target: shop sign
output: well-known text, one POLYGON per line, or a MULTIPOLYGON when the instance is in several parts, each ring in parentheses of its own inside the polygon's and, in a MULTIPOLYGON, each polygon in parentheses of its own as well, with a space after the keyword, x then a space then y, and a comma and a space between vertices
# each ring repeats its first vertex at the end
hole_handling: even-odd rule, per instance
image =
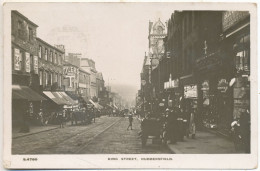
POLYGON ((27 51, 25 54, 25 70, 26 72, 30 72, 30 55, 27 51))
POLYGON ((169 81, 164 83, 164 89, 175 88, 179 87, 179 80, 178 79, 172 80, 170 79, 169 81))
POLYGON ((202 91, 206 91, 209 90, 209 82, 210 81, 206 80, 202 83, 202 88, 201 89, 202 91))
POLYGON ((20 50, 15 48, 14 51, 14 70, 21 70, 21 65, 22 57, 20 51, 20 50))
POLYGON ((185 86, 184 87, 184 98, 197 98, 198 95, 197 90, 197 85, 187 85, 185 86))
POLYGON ((235 87, 234 90, 234 98, 248 98, 249 100, 250 90, 250 89, 246 87, 238 87, 240 88, 235 87))
POLYGON ((34 62, 33 60, 34 64, 34 70, 35 74, 38 74, 38 56, 34 56, 34 62))
POLYGON ((244 19, 249 16, 249 12, 245 11, 225 11, 227 12, 223 12, 222 21, 223 21, 222 23, 222 27, 223 31, 225 31, 231 27, 236 24, 240 21, 244 19))
POLYGON ((63 71, 64 75, 77 75, 79 71, 78 68, 71 66, 63 66, 63 71))
POLYGON ((218 83, 218 87, 217 88, 220 92, 225 93, 227 91, 228 87, 228 83, 226 79, 220 79, 218 83))

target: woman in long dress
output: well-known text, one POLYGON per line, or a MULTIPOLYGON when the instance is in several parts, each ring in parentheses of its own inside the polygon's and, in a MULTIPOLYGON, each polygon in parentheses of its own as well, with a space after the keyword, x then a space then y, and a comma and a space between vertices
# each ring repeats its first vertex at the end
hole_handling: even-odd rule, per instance
POLYGON ((193 110, 190 115, 189 130, 190 135, 191 133, 193 140, 195 137, 196 130, 195 121, 195 115, 193 110))

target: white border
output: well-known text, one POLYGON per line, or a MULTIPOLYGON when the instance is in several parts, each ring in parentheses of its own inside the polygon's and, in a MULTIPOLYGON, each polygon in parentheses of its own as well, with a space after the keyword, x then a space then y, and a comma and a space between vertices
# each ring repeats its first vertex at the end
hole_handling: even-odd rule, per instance
MULTIPOLYGON (((174 3, 174 11, 175 10, 249 10, 251 14, 251 33, 250 37, 251 43, 251 102, 252 111, 251 126, 252 133, 251 150, 251 154, 176 154, 157 154, 141 155, 137 154, 105 155, 11 155, 11 105, 11 64, 11 19, 10 11, 18 6, 21 7, 23 3, 6 3, 5 1, 4 6, 4 68, 4 115, 4 154, 3 163, 4 167, 11 169, 20 168, 50 168, 69 169, 78 168, 106 169, 149 168, 158 169, 167 168, 188 169, 192 168, 201 169, 205 168, 218 169, 253 169, 257 167, 257 159, 258 149, 257 147, 258 131, 257 123, 258 119, 257 114, 258 114, 257 81, 257 23, 257 13, 256 4, 238 3, 234 4, 230 3, 174 3), (169 157, 173 159, 172 161, 140 161, 142 160, 134 161, 108 161, 107 157, 120 157, 136 157, 140 159, 142 157, 169 157), (23 157, 32 157, 30 156, 39 158, 37 162, 33 162, 27 163, 22 161, 23 157)), ((169 4, 165 3, 165 5, 173 5, 172 3, 169 4)), ((59 1, 48 1, 51 2, 61 2, 59 1)), ((130 3, 135 1, 126 1, 130 3)), ((8 2, 16 2, 11 0, 8 2)), ((76 1, 80 3, 84 1, 76 1)))

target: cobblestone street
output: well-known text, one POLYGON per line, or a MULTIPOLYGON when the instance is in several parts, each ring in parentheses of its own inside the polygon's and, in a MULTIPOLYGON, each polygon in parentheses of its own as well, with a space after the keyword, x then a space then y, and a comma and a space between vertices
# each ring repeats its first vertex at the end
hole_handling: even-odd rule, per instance
POLYGON ((138 133, 140 130, 140 124, 138 120, 134 118, 133 126, 133 130, 126 131, 128 124, 128 119, 120 117, 110 117, 104 116, 95 120, 96 122, 89 125, 79 126, 74 126, 66 125, 66 127, 62 129, 57 129, 26 136, 13 139, 12 146, 12 153, 15 154, 101 154, 128 154, 143 153, 141 154, 150 153, 152 154, 157 153, 170 153, 170 151, 165 147, 156 144, 148 143, 147 147, 143 148, 141 146, 141 141, 138 137, 138 133))

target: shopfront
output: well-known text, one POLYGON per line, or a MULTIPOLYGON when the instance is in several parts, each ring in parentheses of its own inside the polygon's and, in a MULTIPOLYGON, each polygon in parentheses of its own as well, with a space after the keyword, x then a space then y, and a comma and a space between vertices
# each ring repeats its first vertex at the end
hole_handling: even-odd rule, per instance
POLYGON ((232 103, 233 107, 233 118, 235 119, 240 117, 242 113, 246 112, 248 108, 250 111, 250 16, 249 12, 245 11, 238 11, 234 12, 224 12, 223 15, 223 23, 222 23, 224 39, 223 40, 223 48, 230 57, 233 62, 234 73, 229 85, 233 87, 233 95, 232 93, 233 101, 232 103))
POLYGON ((184 97, 182 105, 183 105, 182 108, 185 109, 197 109, 198 99, 198 89, 196 84, 190 84, 188 85, 184 85, 184 94, 183 92, 184 96, 182 97, 184 97))
POLYGON ((180 98, 182 94, 181 90, 179 86, 179 79, 173 79, 172 81, 171 76, 171 74, 169 79, 170 80, 164 83, 165 96, 164 98, 166 101, 167 106, 169 106, 169 101, 171 100, 171 102, 170 106, 174 107, 178 107, 180 104, 180 98))
POLYGON ((198 82, 199 86, 198 90, 199 98, 198 102, 199 110, 201 113, 201 118, 203 123, 205 127, 210 128, 218 129, 219 130, 228 131, 230 128, 230 124, 232 121, 232 108, 233 110, 232 97, 233 89, 229 86, 230 78, 225 74, 219 71, 219 72, 214 74, 210 74, 210 72, 203 77, 198 82))

